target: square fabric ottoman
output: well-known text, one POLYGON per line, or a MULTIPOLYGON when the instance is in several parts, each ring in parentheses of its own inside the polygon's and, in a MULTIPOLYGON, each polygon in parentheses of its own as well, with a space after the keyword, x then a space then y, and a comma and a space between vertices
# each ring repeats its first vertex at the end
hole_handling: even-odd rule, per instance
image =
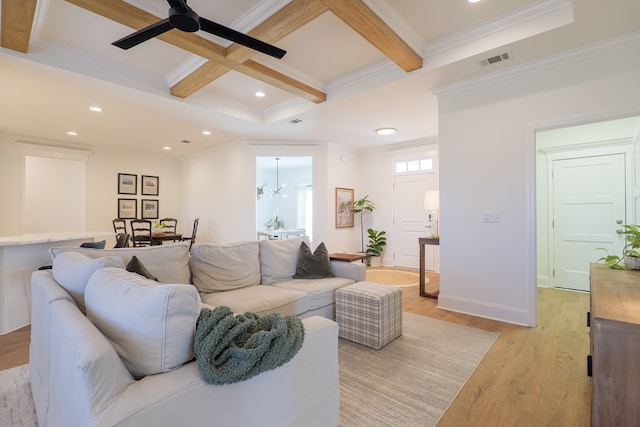
POLYGON ((402 290, 395 287, 362 281, 336 290, 336 321, 339 326, 339 337, 377 349, 381 348, 402 334, 402 290))

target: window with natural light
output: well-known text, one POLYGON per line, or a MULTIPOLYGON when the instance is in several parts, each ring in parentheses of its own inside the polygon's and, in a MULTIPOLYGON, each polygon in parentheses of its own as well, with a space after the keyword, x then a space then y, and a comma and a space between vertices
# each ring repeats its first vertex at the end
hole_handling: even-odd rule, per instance
POLYGON ((428 159, 410 160, 400 161, 396 161, 394 170, 395 174, 413 173, 418 172, 429 171, 433 169, 433 159, 429 158, 428 159))

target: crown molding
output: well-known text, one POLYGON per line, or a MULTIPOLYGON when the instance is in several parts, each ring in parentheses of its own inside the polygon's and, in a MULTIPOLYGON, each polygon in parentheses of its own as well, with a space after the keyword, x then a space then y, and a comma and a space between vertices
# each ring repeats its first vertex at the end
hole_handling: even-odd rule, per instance
POLYGON ((567 51, 522 65, 481 76, 433 89, 431 91, 436 97, 441 98, 470 91, 485 86, 535 73, 567 64, 575 63, 590 58, 609 54, 615 51, 627 49, 636 46, 640 44, 640 32, 635 32, 627 35, 596 43, 588 46, 567 51))
POLYGON ((570 0, 542 0, 482 24, 456 33, 423 47, 423 57, 426 69, 434 69, 523 39, 549 31, 574 22, 573 6, 570 0))

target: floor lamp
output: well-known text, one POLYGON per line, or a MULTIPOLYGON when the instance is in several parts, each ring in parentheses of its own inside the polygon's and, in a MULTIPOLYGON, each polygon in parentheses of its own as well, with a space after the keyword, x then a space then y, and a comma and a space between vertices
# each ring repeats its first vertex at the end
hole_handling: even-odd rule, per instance
POLYGON ((425 192, 424 205, 424 209, 427 211, 431 211, 429 218, 430 226, 432 234, 432 238, 439 238, 439 190, 429 190, 425 192))

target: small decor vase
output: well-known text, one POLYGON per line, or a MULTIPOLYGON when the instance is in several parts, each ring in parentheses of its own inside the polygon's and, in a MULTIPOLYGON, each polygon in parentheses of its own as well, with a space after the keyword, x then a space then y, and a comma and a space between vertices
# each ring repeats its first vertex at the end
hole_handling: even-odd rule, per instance
POLYGON ((640 257, 626 256, 624 257, 624 261, 626 268, 632 270, 640 270, 640 257))

